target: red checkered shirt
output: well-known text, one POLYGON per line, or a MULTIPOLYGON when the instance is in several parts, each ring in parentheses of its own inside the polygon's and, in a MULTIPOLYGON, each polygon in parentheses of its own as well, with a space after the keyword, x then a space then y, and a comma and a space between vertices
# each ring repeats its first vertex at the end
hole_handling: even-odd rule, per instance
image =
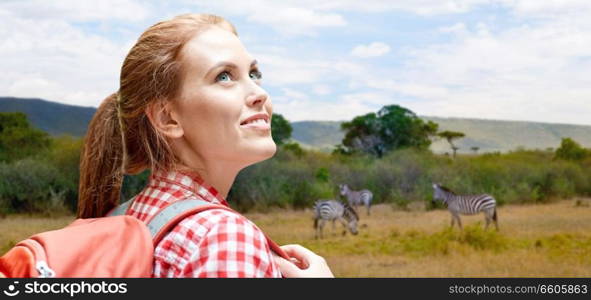
MULTIPOLYGON (((281 273, 273 260, 273 256, 264 234, 256 225, 238 213, 221 209, 211 209, 190 216, 180 222, 157 246, 154 253, 154 262, 153 277, 281 277, 281 273)), ((186 199, 201 199, 215 204, 228 205, 215 189, 207 184, 196 174, 186 172, 173 171, 152 173, 148 185, 135 198, 127 214, 134 216, 143 221, 147 220, 168 203, 186 199)))

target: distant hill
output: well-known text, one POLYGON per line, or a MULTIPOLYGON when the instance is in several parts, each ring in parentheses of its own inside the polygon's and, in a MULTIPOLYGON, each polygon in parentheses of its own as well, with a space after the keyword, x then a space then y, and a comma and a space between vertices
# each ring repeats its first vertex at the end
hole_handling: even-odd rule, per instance
POLYGON ((30 99, 6 97, 0 97, 0 112, 24 112, 33 126, 55 136, 65 134, 80 137, 84 135, 90 121, 96 110, 94 107, 86 107, 62 104, 40 99, 30 99))
MULTIPOLYGON (((428 117, 420 117, 426 120, 430 120, 439 124, 439 131, 449 130, 462 132, 466 134, 465 138, 459 139, 455 143, 459 148, 458 153, 472 153, 471 147, 479 147, 478 152, 492 152, 496 151, 505 152, 521 147, 528 149, 537 149, 558 148, 563 137, 570 137, 585 147, 591 148, 591 126, 513 121, 454 118, 428 117)), ((293 132, 291 137, 306 147, 328 150, 333 146, 340 143, 344 135, 340 130, 340 121, 324 121, 320 122, 314 121, 292 122, 293 132)), ((432 151, 439 153, 451 152, 449 144, 444 140, 435 140, 431 146, 432 151)))
MULTIPOLYGON (((562 138, 569 137, 580 143, 585 147, 591 148, 591 126, 560 124, 528 122, 456 118, 448 118, 426 116, 422 119, 434 121, 439 124, 439 129, 465 132, 466 137, 456 142, 460 153, 469 153, 471 147, 479 147, 479 152, 508 151, 521 147, 529 149, 536 149, 557 148, 562 138)), ((79 137, 83 136, 96 108, 61 104, 40 99, 27 99, 7 97, 0 97, 0 112, 25 112, 34 126, 53 135, 67 134, 79 137)), ((340 143, 344 135, 340 130, 340 121, 299 121, 292 123, 293 130, 292 138, 307 148, 312 148, 324 151, 329 151, 336 145, 340 143)), ((438 140, 432 144, 431 149, 438 153, 450 152, 450 148, 446 140, 438 140)))
POLYGON ((335 121, 300 121, 291 123, 293 129, 292 138, 306 148, 315 148, 327 151, 330 151, 335 145, 340 144, 344 135, 340 130, 340 126, 341 122, 335 121))
MULTIPOLYGON (((540 149, 555 148, 559 147, 562 138, 569 137, 580 143, 584 147, 591 148, 591 126, 562 124, 515 121, 506 121, 475 119, 428 117, 423 117, 423 119, 430 120, 439 124, 439 130, 451 130, 465 133, 466 137, 458 140, 456 144, 460 149, 459 151, 464 153, 471 152, 470 148, 475 146, 480 148, 479 152, 486 152, 499 151, 503 152, 515 149, 521 147, 528 149, 540 149)), ((434 141, 431 148, 434 152, 451 152, 449 144, 444 140, 434 141)))

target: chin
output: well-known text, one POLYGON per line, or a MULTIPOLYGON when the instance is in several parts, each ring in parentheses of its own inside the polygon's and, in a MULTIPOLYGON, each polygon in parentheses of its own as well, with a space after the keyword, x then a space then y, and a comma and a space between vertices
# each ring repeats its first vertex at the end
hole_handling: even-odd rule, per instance
POLYGON ((258 150, 260 152, 262 159, 260 160, 265 160, 271 158, 276 152, 277 147, 272 138, 270 138, 263 144, 262 142, 258 150))
POLYGON ((249 165, 260 162, 266 160, 270 158, 275 154, 277 147, 272 138, 269 138, 264 140, 258 141, 254 143, 248 147, 250 149, 243 151, 243 157, 247 157, 249 165))

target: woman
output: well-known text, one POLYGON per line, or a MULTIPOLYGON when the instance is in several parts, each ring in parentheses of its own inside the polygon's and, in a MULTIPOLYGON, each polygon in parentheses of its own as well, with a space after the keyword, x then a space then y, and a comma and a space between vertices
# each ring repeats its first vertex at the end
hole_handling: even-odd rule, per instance
MULTIPOLYGON (((136 174, 146 169, 152 170, 148 185, 135 198, 127 213, 144 221, 168 203, 193 198, 202 199, 212 203, 227 206, 226 197, 238 172, 249 165, 269 158, 277 151, 270 130, 272 105, 268 95, 261 87, 261 74, 255 61, 241 43, 233 26, 218 16, 188 14, 155 24, 142 34, 127 56, 122 66, 119 91, 105 99, 98 109, 89 126, 81 160, 78 216, 84 218, 103 216, 118 204, 123 174, 136 174)), ((323 258, 298 245, 289 245, 281 247, 291 258, 292 262, 273 255, 261 230, 240 214, 220 209, 212 209, 186 218, 157 245, 154 254, 154 277, 333 277, 323 258)))

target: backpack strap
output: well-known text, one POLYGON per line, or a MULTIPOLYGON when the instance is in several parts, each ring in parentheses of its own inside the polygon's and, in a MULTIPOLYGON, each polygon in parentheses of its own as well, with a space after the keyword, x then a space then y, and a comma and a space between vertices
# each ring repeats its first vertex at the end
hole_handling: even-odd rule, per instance
POLYGON ((135 199, 135 197, 134 197, 129 200, 119 205, 110 211, 106 216, 114 216, 125 215, 130 206, 135 199))
POLYGON ((206 210, 214 208, 224 209, 222 206, 212 205, 211 203, 204 200, 196 199, 186 199, 188 200, 177 201, 167 205, 147 220, 147 226, 154 240, 154 245, 157 245, 167 233, 173 229, 178 223, 190 215, 206 210))
MULTIPOLYGON (((177 201, 169 204, 156 213, 154 216, 147 220, 147 226, 152 236, 155 248, 159 242, 183 220, 189 216, 211 209, 221 209, 240 214, 229 207, 210 203, 204 200, 196 199, 186 199, 188 200, 177 201)), ((273 241, 265 234, 263 233, 271 250, 281 257, 289 260, 288 255, 273 241)))

